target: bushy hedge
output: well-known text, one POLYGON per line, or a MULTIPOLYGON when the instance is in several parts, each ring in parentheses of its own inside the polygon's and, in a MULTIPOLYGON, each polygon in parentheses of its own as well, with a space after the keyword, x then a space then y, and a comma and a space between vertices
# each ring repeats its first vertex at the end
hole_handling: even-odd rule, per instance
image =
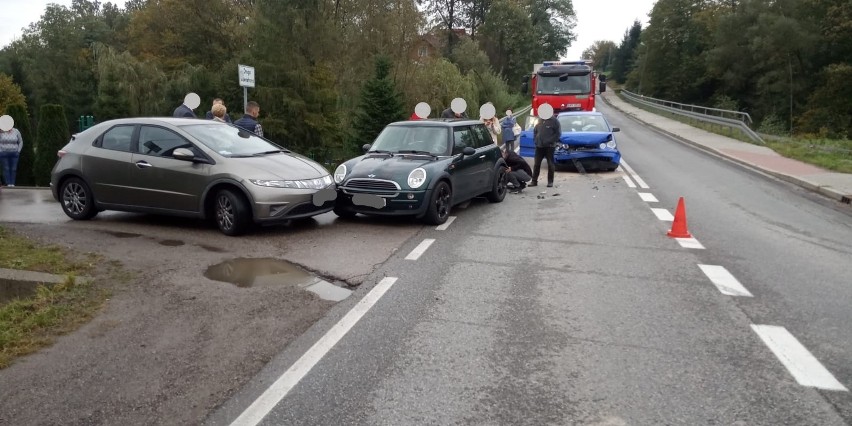
POLYGON ((49 186, 51 171, 57 160, 57 152, 70 141, 69 127, 63 106, 52 104, 46 104, 41 107, 39 117, 34 171, 34 178, 36 186, 49 186))
POLYGON ((21 186, 30 186, 34 185, 33 169, 35 152, 34 148, 36 141, 32 133, 29 116, 26 106, 21 104, 8 105, 5 112, 13 118, 15 127, 21 134, 24 143, 21 151, 17 169, 16 185, 21 186))

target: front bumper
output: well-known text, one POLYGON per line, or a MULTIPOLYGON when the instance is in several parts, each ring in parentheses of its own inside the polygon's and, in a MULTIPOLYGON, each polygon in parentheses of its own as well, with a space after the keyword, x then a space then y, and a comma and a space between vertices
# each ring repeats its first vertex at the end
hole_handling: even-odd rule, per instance
POLYGON ((252 188, 253 208, 255 222, 262 224, 279 222, 294 219, 310 217, 331 211, 334 207, 337 196, 337 192, 333 184, 320 190, 269 188, 256 186, 252 188))
POLYGON ((427 203, 423 200, 428 200, 432 189, 418 190, 407 190, 403 189, 387 190, 371 190, 349 187, 344 184, 338 186, 338 193, 336 201, 336 207, 346 211, 365 214, 389 216, 403 216, 408 215, 421 216, 426 212, 427 203))
POLYGON ((575 161, 579 161, 585 168, 596 169, 611 169, 619 166, 621 156, 619 151, 612 149, 602 149, 567 150, 563 148, 557 148, 554 154, 554 162, 558 165, 573 165, 575 161))

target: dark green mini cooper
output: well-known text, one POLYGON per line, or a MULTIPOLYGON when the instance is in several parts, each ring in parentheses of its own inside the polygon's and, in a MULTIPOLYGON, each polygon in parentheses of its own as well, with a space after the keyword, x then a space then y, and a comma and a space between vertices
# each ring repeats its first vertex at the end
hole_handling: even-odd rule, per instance
POLYGON ((334 211, 339 217, 353 217, 358 213, 374 215, 413 215, 431 224, 443 224, 449 216, 452 206, 483 194, 490 202, 502 202, 506 193, 505 163, 500 149, 493 141, 488 131, 481 122, 474 120, 418 120, 391 123, 381 132, 372 145, 364 145, 365 155, 351 159, 340 165, 332 175, 339 191, 334 211))

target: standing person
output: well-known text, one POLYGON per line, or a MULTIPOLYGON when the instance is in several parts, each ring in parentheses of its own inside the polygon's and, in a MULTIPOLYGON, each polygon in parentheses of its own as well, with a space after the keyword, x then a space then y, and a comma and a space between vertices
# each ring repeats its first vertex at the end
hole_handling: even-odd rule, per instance
MULTIPOLYGON (((213 106, 217 105, 223 105, 224 107, 224 101, 220 98, 215 98, 212 103, 212 105, 211 110, 206 113, 206 118, 209 119, 214 119, 215 114, 214 114, 213 110, 213 106)), ((233 122, 232 121, 230 117, 229 114, 225 113, 224 118, 225 122, 229 123, 233 122)))
POLYGON ((468 118, 467 114, 464 112, 460 113, 456 113, 451 109, 453 108, 447 108, 442 112, 441 117, 442 118, 468 118))
POLYGON ((192 108, 191 108, 184 102, 173 111, 173 117, 180 118, 197 118, 197 117, 192 108))
POLYGON ((10 126, 9 130, 0 130, 0 167, 2 167, 3 178, 3 182, 6 186, 15 187, 15 182, 17 169, 17 165, 23 145, 23 140, 19 130, 10 126))
POLYGON ((525 183, 531 180, 532 171, 529 165, 525 160, 512 150, 505 149, 502 154, 507 166, 508 175, 507 176, 508 182, 512 184, 514 188, 514 192, 519 193, 528 185, 525 183))
POLYGON ((517 124, 517 121, 513 114, 512 110, 507 110, 506 115, 501 124, 501 133, 505 151, 514 151, 514 146, 515 136, 514 129, 517 124))
POLYGON ((499 146, 499 141, 498 136, 501 131, 500 124, 496 116, 487 119, 480 117, 480 121, 482 121, 489 132, 495 145, 499 146))
POLYGON ((262 127, 257 120, 259 114, 260 108, 258 103, 254 101, 249 101, 246 106, 246 111, 242 118, 236 120, 233 124, 247 131, 255 133, 258 136, 263 137, 263 132, 262 127))
POLYGON ((227 113, 227 110, 223 103, 213 104, 210 113, 213 121, 216 121, 225 123, 229 123, 230 119, 227 113))
POLYGON ((555 149, 560 140, 561 134, 561 127, 559 122, 555 115, 541 121, 534 127, 535 154, 532 181, 529 185, 531 187, 537 186, 538 179, 542 160, 546 159, 548 164, 547 187, 552 187, 554 178, 555 170, 554 157, 555 149))

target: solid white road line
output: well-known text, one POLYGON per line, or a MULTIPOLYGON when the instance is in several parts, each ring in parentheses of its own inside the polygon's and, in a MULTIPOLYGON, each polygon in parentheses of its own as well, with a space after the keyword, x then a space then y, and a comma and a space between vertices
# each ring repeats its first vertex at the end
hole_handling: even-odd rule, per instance
POLYGON ((698 266, 719 290, 723 294, 731 296, 754 297, 727 269, 722 266, 714 265, 707 265, 699 264, 698 266))
POLYGON ((656 215, 659 220, 664 221, 673 221, 674 219, 673 215, 667 209, 659 208, 651 208, 652 212, 656 215))
POLYGON ((457 218, 454 216, 449 216, 446 222, 436 227, 436 230, 442 231, 448 229, 449 225, 457 218))
POLYGON ((767 325, 756 325, 752 324, 751 327, 793 376, 800 385, 828 390, 841 391, 849 390, 837 380, 796 338, 783 327, 767 325))
POLYGON ((706 249, 697 239, 693 238, 674 238, 683 248, 698 249, 706 249))
POLYGON ((620 163, 630 174, 640 187, 644 189, 648 189, 649 187, 644 181, 643 179, 639 177, 637 173, 633 170, 631 166, 628 164, 622 159, 620 163))
POLYGON ((651 193, 638 192, 639 195, 642 200, 646 202, 658 202, 658 199, 651 193))
POLYGON ((626 184, 631 188, 636 188, 636 186, 635 184, 626 172, 623 172, 623 177, 626 184))
POLYGON ((429 248, 432 243, 434 243, 435 239, 424 239, 420 244, 405 257, 406 260, 416 260, 429 248))
POLYGON ((232 426, 255 425, 261 422, 266 415, 276 406, 323 357, 369 310, 390 288, 397 281, 396 277, 385 277, 361 300, 282 375, 256 400, 231 423, 232 426))

